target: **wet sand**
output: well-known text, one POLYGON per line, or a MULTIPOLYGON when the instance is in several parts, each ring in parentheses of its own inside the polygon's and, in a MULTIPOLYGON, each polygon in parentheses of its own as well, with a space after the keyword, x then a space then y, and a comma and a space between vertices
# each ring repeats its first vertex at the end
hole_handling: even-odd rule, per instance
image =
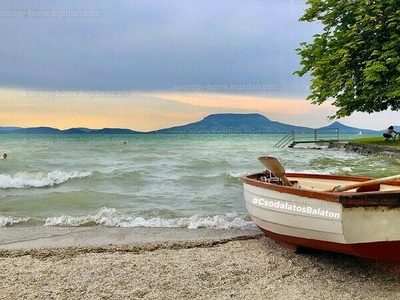
MULTIPOLYGON (((16 247, 16 236, 6 243, 10 249, 4 249, 5 245, 0 246, 0 290, 3 299, 400 299, 400 279, 351 256, 313 250, 294 253, 282 247, 270 239, 256 232, 242 236, 206 238, 213 235, 213 231, 203 230, 204 237, 198 240, 182 236, 179 230, 174 242, 166 232, 162 241, 125 243, 123 238, 120 244, 93 243, 96 239, 90 241, 91 245, 54 247, 49 245, 45 248, 40 247, 40 242, 31 247, 16 247)), ((121 230, 120 236, 124 236, 129 230, 121 230)), ((51 240, 59 237, 46 237, 51 240)))

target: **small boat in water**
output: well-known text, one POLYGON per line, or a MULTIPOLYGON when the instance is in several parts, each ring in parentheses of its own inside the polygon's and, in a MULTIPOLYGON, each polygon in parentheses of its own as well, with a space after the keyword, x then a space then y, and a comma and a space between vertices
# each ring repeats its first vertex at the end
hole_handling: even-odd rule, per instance
POLYGON ((319 249, 358 256, 386 269, 391 272, 400 275, 400 180, 400 175, 377 179, 362 177, 344 176, 320 174, 286 173, 275 157, 260 157, 259 160, 267 167, 266 171, 244 176, 243 180, 244 196, 247 210, 255 224, 268 236, 283 245, 295 251, 302 247, 319 249))

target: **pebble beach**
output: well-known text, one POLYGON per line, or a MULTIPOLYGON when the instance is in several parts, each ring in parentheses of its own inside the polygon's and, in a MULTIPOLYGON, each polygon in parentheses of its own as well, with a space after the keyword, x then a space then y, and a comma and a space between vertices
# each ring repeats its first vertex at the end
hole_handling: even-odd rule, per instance
POLYGON ((34 247, 19 248, 15 246, 0 250, 0 291, 3 299, 400 299, 400 279, 373 266, 355 257, 316 250, 306 250, 294 253, 261 234, 257 233, 241 236, 196 240, 187 239, 140 243, 74 246, 66 245, 59 247, 41 247, 37 242, 34 247))

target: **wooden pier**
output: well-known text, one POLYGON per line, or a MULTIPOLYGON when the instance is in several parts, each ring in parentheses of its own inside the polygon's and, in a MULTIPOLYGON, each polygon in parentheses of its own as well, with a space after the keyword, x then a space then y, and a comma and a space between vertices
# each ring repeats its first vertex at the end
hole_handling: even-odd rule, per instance
MULTIPOLYGON (((291 148, 295 147, 298 144, 307 144, 338 143, 340 142, 339 135, 339 128, 328 128, 324 129, 316 129, 308 131, 298 132, 293 130, 288 133, 272 147, 277 148, 282 148, 287 146, 291 148)), ((345 143, 348 141, 342 141, 345 143)))

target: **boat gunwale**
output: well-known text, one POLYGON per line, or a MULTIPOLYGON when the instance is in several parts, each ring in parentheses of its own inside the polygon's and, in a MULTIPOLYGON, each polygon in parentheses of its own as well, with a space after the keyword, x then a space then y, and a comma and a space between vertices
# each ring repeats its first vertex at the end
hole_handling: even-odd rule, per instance
MULTIPOLYGON (((379 206, 394 207, 400 207, 400 182, 394 180, 386 182, 385 185, 391 185, 398 186, 399 190, 393 191, 380 191, 358 192, 345 191, 339 192, 304 189, 265 182, 256 179, 261 175, 266 175, 265 171, 243 176, 242 181, 247 184, 261 188, 299 196, 339 203, 347 208, 352 207, 375 207, 379 206)), ((318 174, 296 173, 286 173, 286 177, 297 178, 309 178, 331 180, 336 180, 365 182, 374 178, 366 177, 346 176, 338 175, 318 174)))

